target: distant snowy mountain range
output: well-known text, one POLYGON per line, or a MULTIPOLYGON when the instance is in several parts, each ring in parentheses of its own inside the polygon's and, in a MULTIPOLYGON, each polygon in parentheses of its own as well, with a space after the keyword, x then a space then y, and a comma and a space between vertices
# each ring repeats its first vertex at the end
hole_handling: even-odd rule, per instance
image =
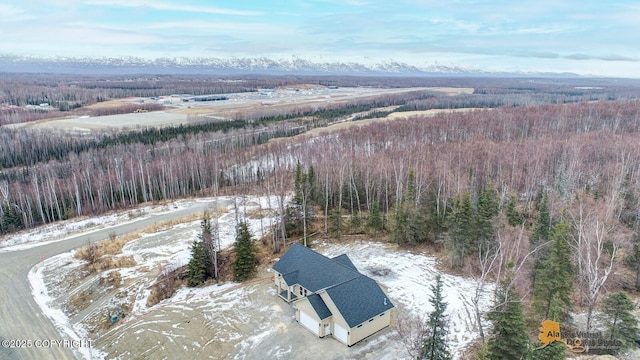
MULTIPOLYGON (((431 65, 421 68, 404 63, 391 60, 370 63, 322 61, 318 62, 296 57, 288 59, 272 59, 264 57, 252 58, 191 58, 183 57, 148 59, 137 57, 100 58, 78 57, 37 57, 0 54, 0 72, 99 74, 133 74, 140 73, 179 74, 243 74, 304 75, 347 75, 412 76, 447 75, 506 75, 506 73, 493 73, 475 69, 437 65, 431 65)), ((574 74, 511 73, 508 75, 538 75, 573 76, 574 74)))

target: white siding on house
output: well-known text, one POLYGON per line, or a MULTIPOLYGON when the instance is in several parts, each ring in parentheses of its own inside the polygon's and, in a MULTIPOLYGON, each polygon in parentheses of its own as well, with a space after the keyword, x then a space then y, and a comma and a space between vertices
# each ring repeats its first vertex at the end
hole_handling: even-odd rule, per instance
POLYGON ((303 311, 300 311, 300 324, 301 324, 311 331, 317 336, 320 336, 319 332, 320 328, 320 325, 318 321, 314 319, 303 311))
POLYGON ((329 323, 324 323, 324 327, 323 336, 326 336, 331 334, 331 324, 329 323))
POLYGON ((349 344, 348 341, 348 331, 337 323, 334 323, 334 331, 333 336, 340 341, 347 345, 349 344))

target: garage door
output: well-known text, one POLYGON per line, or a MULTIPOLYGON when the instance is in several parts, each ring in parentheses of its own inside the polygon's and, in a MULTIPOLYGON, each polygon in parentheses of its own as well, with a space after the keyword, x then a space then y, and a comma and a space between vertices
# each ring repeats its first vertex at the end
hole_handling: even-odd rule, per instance
POLYGON ((319 322, 314 319, 313 318, 302 311, 300 311, 300 323, 308 329, 318 336, 319 336, 319 322))
POLYGON ((336 323, 334 323, 334 337, 344 343, 348 345, 348 334, 347 330, 336 323))

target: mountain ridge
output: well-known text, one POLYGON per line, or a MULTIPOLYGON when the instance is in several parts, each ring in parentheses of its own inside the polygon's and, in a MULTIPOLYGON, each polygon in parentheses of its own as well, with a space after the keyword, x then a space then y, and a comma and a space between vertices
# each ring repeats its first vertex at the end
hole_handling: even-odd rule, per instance
POLYGON ((421 67, 393 60, 379 62, 331 61, 314 61, 294 56, 289 59, 274 59, 266 57, 240 57, 226 58, 204 57, 165 57, 150 59, 138 57, 45 57, 4 54, 0 54, 0 72, 99 74, 132 74, 151 73, 174 74, 201 74, 205 73, 226 75, 243 74, 298 75, 356 75, 379 76, 423 76, 446 75, 459 76, 463 75, 474 76, 581 76, 571 73, 495 72, 457 66, 429 65, 421 67))

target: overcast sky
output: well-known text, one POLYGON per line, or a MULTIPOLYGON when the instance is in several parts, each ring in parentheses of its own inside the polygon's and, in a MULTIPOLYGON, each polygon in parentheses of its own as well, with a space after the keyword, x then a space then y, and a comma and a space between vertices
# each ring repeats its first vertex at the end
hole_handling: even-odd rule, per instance
POLYGON ((84 0, 3 0, 0 4, 0 53, 22 55, 84 57, 114 57, 131 56, 148 58, 169 57, 267 57, 275 59, 298 57, 316 61, 350 61, 372 63, 393 60, 421 67, 433 65, 458 66, 491 71, 545 71, 640 78, 640 1, 597 0, 471 1, 443 0, 269 0, 198 1, 194 0, 84 0))

